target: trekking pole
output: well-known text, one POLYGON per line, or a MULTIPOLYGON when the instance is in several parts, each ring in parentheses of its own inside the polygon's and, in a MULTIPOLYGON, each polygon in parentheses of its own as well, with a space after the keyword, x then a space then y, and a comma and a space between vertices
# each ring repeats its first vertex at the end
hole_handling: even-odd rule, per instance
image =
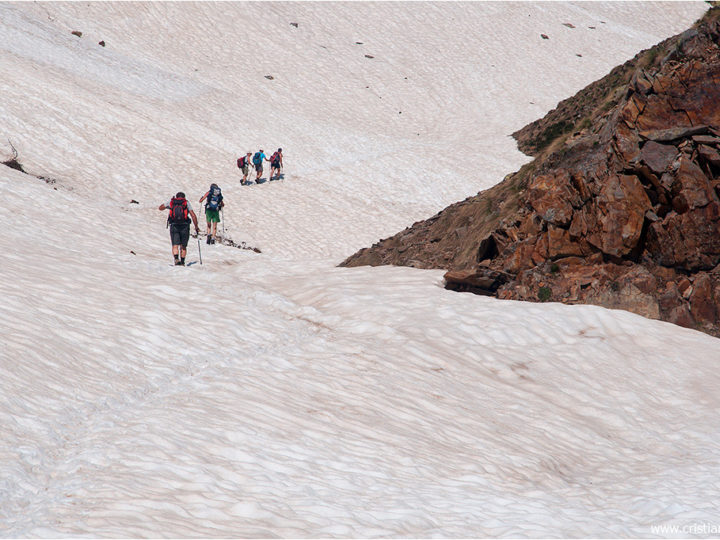
POLYGON ((220 211, 221 211, 222 231, 223 244, 225 241, 225 237, 226 239, 225 232, 225 227, 224 212, 224 208, 221 207, 220 211))
POLYGON ((201 248, 201 244, 200 241, 199 234, 196 235, 197 239, 198 245, 199 261, 202 266, 203 262, 202 264, 201 248))

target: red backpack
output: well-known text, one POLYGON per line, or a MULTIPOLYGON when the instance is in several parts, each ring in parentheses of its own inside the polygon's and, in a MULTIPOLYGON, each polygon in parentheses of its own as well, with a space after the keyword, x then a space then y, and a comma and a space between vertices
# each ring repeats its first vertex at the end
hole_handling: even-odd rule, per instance
POLYGON ((279 154, 280 153, 276 152, 271 156, 271 163, 276 164, 274 163, 279 163, 280 159, 279 154))
POLYGON ((168 218, 168 223, 173 224, 184 224, 189 222, 188 217, 188 211, 187 200, 184 198, 173 197, 171 201, 170 206, 170 212, 168 218))
POLYGON ((238 168, 242 169, 246 164, 246 157, 244 156, 237 160, 237 164, 238 168))

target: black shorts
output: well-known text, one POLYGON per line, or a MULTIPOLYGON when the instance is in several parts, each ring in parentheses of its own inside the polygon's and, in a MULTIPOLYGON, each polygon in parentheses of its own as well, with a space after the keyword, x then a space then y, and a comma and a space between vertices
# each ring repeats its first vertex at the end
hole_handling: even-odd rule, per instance
POLYGON ((280 162, 272 162, 271 164, 271 168, 275 169, 279 169, 280 167, 280 162))
POLYGON ((263 168, 262 163, 258 164, 255 164, 256 173, 257 172, 261 172, 263 168))
POLYGON ((190 235, 190 224, 189 223, 185 224, 170 224, 170 231, 171 241, 173 246, 178 245, 183 247, 187 247, 190 235))

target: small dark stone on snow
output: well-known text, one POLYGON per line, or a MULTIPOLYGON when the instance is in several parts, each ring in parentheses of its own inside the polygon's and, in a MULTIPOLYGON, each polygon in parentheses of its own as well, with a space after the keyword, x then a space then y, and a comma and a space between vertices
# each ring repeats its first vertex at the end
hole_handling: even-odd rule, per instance
POLYGON ((294 28, 298 28, 299 24, 295 22, 291 22, 290 25, 296 27, 294 28))
POLYGON ((563 23, 563 25, 567 27, 572 29, 576 28, 573 24, 569 23, 563 23))
POLYGON ((136 253, 135 252, 131 250, 130 253, 134 255, 136 255, 136 253))
POLYGON ((71 33, 76 36, 78 37, 82 37, 82 32, 78 31, 72 31, 71 33))
POLYGON ((13 169, 25 173, 25 171, 22 166, 17 160, 13 158, 13 159, 3 162, 3 166, 4 165, 13 169))
POLYGON ((589 26, 589 29, 593 29, 593 30, 597 28, 594 26, 589 26))
POLYGON ((373 57, 375 56, 369 55, 366 54, 365 57, 371 59, 375 58, 373 57))
POLYGON ((576 54, 576 56, 581 57, 582 57, 582 54, 576 54))
POLYGON ((550 38, 545 34, 541 34, 542 39, 546 39, 546 40, 550 38))
POLYGON ((103 47, 107 46, 106 45, 104 41, 105 40, 101 40, 98 44, 103 47))
POLYGON ((358 42, 360 41, 354 43, 357 43, 355 44, 361 45, 364 43, 362 42, 358 42))
POLYGON ((266 75, 265 78, 269 80, 273 80, 275 78, 271 75, 266 75))
POLYGON ((133 200, 130 201, 131 204, 139 204, 139 202, 133 199, 133 200))

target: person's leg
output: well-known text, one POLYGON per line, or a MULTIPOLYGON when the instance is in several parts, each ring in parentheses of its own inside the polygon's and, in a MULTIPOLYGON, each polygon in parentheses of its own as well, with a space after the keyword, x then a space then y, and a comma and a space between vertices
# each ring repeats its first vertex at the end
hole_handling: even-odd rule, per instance
POLYGON ((190 226, 189 224, 181 230, 181 235, 180 258, 180 265, 185 265, 185 259, 187 252, 187 245, 189 240, 190 234, 190 226))
POLYGON ((170 229, 171 242, 172 248, 172 252, 175 264, 179 264, 179 248, 181 243, 179 234, 175 226, 171 224, 170 229))

